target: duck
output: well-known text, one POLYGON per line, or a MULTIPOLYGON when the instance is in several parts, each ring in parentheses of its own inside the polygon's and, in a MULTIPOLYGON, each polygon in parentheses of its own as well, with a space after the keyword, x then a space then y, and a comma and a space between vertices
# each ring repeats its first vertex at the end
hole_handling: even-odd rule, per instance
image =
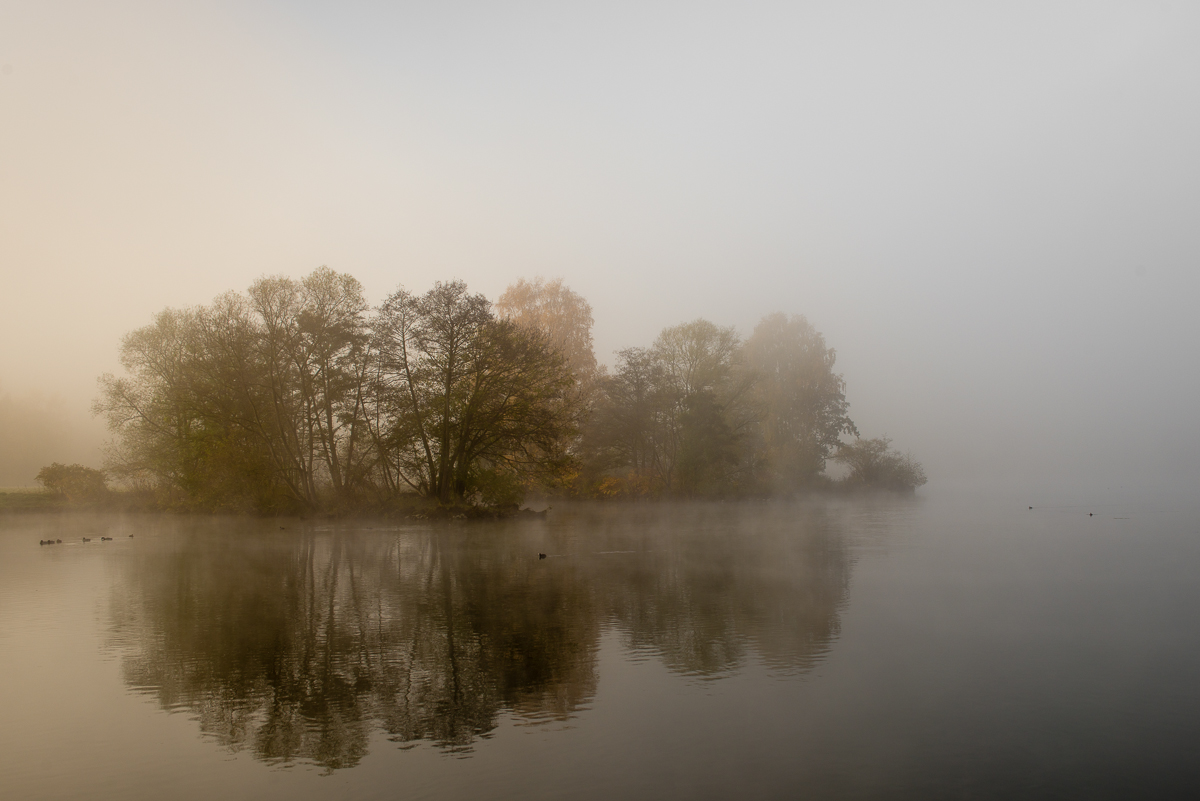
POLYGON ((86 543, 91 541, 91 538, 85 537, 83 537, 82 540, 85 544, 86 543))
POLYGON ((539 560, 547 558, 547 554, 543 553, 539 553, 539 557, 538 555, 539 560))
POLYGON ((112 537, 102 536, 100 541, 110 541, 113 539, 112 537))

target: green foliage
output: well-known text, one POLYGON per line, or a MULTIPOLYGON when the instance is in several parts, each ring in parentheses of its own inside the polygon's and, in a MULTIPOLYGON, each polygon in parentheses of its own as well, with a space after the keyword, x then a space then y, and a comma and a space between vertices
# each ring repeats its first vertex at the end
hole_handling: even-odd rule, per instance
POLYGON ((56 462, 41 469, 35 479, 48 490, 65 498, 72 503, 85 503, 94 502, 104 499, 108 492, 105 476, 102 471, 77 464, 65 465, 56 462))
POLYGON ((846 485, 911 492, 926 483, 927 478, 923 468, 911 455, 899 453, 890 448, 891 439, 885 438, 859 439, 853 444, 843 444, 839 449, 835 458, 850 467, 850 475, 844 480, 846 485))

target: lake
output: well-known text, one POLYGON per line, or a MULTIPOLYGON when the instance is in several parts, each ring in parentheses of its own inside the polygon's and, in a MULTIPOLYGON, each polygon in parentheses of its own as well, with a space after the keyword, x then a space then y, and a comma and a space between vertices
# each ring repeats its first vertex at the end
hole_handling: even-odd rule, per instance
POLYGON ((52 513, 0 516, 0 796, 7 799, 610 798, 1183 798, 1200 794, 1200 511, 1191 500, 1063 499, 1030 509, 1024 498, 932 491, 927 496, 814 499, 793 502, 554 507, 543 520, 427 523, 52 513))

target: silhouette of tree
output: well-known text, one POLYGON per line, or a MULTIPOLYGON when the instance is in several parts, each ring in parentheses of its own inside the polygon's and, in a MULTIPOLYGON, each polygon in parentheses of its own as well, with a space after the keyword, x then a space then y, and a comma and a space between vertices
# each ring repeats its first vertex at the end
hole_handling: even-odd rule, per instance
POLYGON ((377 406, 382 409, 375 433, 389 463, 389 470, 408 486, 441 502, 462 501, 475 491, 503 485, 502 477, 550 476, 562 471, 568 459, 561 445, 576 429, 579 407, 570 390, 575 382, 564 357, 550 346, 544 334, 494 317, 482 295, 469 295, 463 282, 439 283, 422 297, 399 289, 382 305, 376 325, 376 340, 381 362, 376 388, 377 406))

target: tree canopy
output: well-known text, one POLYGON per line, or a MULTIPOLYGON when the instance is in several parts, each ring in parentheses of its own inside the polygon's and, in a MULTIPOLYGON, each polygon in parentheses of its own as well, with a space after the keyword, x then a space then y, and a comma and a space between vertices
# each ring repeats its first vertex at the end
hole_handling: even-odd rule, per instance
POLYGON ((547 281, 539 277, 531 281, 522 278, 507 288, 497 301, 495 308, 498 315, 521 326, 542 332, 548 339, 550 346, 563 355, 572 371, 580 382, 589 383, 595 376, 597 364, 593 349, 592 328, 594 323, 591 306, 582 296, 565 286, 561 278, 547 281))
POLYGON ((149 485, 197 507, 269 509, 345 505, 414 490, 444 503, 462 502, 476 493, 517 495, 520 482, 533 473, 549 474, 566 466, 557 444, 573 430, 577 413, 566 390, 575 382, 565 360, 540 333, 497 319, 485 297, 469 294, 461 282, 440 283, 421 297, 399 289, 377 310, 369 309, 357 280, 322 267, 300 281, 280 276, 259 279, 244 296, 230 292, 203 308, 163 311, 152 324, 126 335, 120 352, 126 376, 103 375, 96 407, 118 437, 109 458, 114 474, 131 483, 149 485))
POLYGON ((886 439, 842 443, 842 435, 857 435, 833 349, 804 317, 771 314, 744 341, 733 328, 699 319, 664 329, 650 346, 621 350, 611 371, 598 367, 592 349, 592 308, 561 281, 520 281, 507 289, 496 307, 460 281, 439 282, 421 295, 400 287, 373 309, 356 278, 323 267, 300 279, 278 276, 260 278, 244 293, 227 292, 205 307, 165 310, 123 339, 120 352, 124 375, 102 375, 96 408, 116 435, 109 456, 108 473, 123 483, 155 489, 166 500, 185 507, 258 511, 351 507, 416 493, 444 505, 513 506, 531 486, 597 497, 766 495, 828 484, 825 463, 834 457, 851 466, 848 484, 909 489, 925 482, 919 463, 889 451, 886 439))
POLYGON ((773 314, 764 319, 745 342, 733 330, 702 319, 665 329, 651 348, 621 350, 614 372, 603 381, 593 421, 585 429, 591 481, 601 495, 716 495, 790 492, 822 482, 825 465, 838 446, 842 433, 858 434, 849 417, 842 376, 834 372, 835 353, 804 318, 773 314))

